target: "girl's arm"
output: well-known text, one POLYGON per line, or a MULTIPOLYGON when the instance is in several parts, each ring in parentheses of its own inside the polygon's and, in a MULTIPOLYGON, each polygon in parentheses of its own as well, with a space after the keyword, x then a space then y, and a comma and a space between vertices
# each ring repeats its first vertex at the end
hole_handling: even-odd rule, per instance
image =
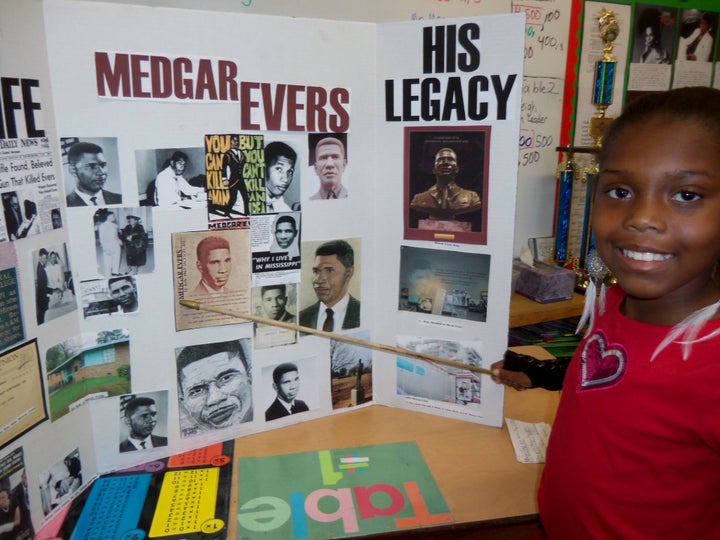
POLYGON ((493 378, 495 382, 509 386, 519 390, 524 390, 530 388, 543 388, 549 390, 561 390, 564 378, 570 358, 561 358, 549 360, 540 360, 530 356, 507 350, 503 360, 495 363, 491 366, 494 373, 493 378))

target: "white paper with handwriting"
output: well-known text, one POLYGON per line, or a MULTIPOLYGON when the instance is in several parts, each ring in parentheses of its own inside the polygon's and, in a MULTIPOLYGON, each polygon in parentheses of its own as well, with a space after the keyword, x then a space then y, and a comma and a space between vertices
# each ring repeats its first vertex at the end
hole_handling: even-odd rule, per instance
POLYGON ((551 427, 548 423, 530 423, 507 418, 505 420, 511 439, 517 460, 522 463, 544 463, 548 439, 551 427))

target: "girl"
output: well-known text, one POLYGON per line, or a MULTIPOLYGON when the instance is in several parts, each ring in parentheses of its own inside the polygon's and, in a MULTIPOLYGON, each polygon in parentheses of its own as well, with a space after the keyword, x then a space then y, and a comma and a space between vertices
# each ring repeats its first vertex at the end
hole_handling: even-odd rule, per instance
MULTIPOLYGON (((540 520, 550 539, 720 539, 720 321, 718 314, 720 291, 716 271, 720 255, 720 91, 708 88, 686 88, 648 95, 629 104, 621 116, 614 121, 604 139, 593 213, 593 226, 597 252, 619 283, 610 289, 566 371, 554 361, 543 384, 564 378, 563 392, 547 450, 547 459, 539 491, 540 520)), ((517 387, 529 387, 546 372, 538 363, 511 356, 495 365, 495 380, 517 387), (508 368, 529 373, 512 373, 508 368)))

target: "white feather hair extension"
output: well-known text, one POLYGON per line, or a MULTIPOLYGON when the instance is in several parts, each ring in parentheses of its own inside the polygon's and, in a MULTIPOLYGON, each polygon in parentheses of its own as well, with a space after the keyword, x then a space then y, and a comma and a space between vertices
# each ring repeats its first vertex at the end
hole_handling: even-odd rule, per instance
POLYGON ((593 281, 590 279, 585 292, 585 297, 583 311, 575 331, 575 334, 579 334, 585 325, 588 322, 588 334, 591 330, 594 323, 595 313, 595 303, 597 292, 596 287, 593 281))
POLYGON ((600 314, 605 313, 605 305, 606 287, 605 280, 610 271, 594 250, 589 253, 587 258, 588 284, 585 293, 585 299, 583 312, 576 328, 575 334, 579 333, 587 322, 588 324, 587 334, 591 331, 593 327, 595 318, 595 308, 596 300, 598 300, 600 314), (599 295, 597 286, 598 282, 600 284, 599 295))
POLYGON ((683 360, 687 360, 690 354, 693 344, 709 339, 720 333, 719 329, 698 340, 697 336, 704 325, 713 318, 720 307, 720 301, 718 301, 694 312, 672 328, 667 335, 654 351, 650 361, 652 361, 668 346, 674 342, 678 342, 682 346, 683 360))

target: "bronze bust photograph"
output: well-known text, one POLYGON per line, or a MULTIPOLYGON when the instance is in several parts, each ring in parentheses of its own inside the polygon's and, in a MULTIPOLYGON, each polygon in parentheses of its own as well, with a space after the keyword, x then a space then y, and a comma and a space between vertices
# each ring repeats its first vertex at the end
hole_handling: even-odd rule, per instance
POLYGON ((408 127, 405 131, 406 160, 404 173, 405 183, 405 239, 454 241, 464 243, 484 244, 487 239, 487 209, 490 129, 486 126, 458 126, 438 129, 408 127))
POLYGON ((474 191, 462 188, 454 182, 459 170, 457 155, 451 148, 442 148, 436 154, 433 170, 436 180, 436 184, 426 191, 414 196, 410 205, 413 210, 427 214, 430 219, 441 220, 455 220, 457 215, 478 211, 482 206, 481 197, 474 191))

